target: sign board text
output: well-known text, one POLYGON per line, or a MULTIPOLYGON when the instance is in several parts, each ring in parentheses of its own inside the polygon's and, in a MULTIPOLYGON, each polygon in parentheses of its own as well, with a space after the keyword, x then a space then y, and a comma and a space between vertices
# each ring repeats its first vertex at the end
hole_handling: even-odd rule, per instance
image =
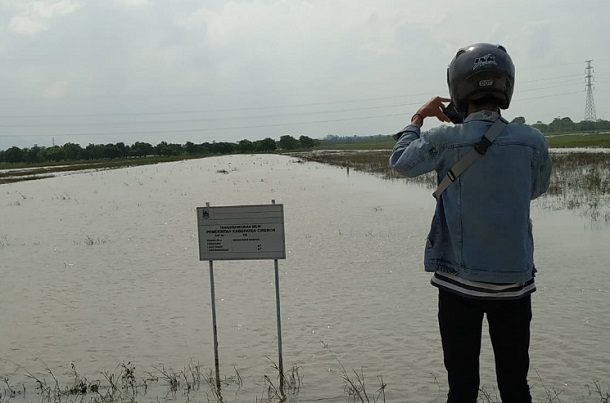
POLYGON ((283 205, 279 204, 272 204, 268 205, 218 206, 197 207, 200 260, 239 260, 262 259, 285 259, 285 243, 283 205))

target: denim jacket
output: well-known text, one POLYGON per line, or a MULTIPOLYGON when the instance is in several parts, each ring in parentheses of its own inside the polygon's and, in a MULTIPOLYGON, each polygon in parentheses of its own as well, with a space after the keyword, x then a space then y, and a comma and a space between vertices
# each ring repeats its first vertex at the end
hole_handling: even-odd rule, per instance
MULTIPOLYGON (((524 282, 532 278, 536 271, 533 260, 534 248, 530 215, 530 201, 544 193, 548 187, 551 171, 551 162, 546 141, 539 131, 527 125, 509 124, 503 130, 484 155, 479 158, 439 196, 425 250, 424 263, 425 270, 431 272, 437 271, 451 273, 468 280, 498 283, 511 283, 524 282)), ((413 177, 435 170, 439 181, 444 177, 449 169, 478 143, 489 127, 499 117, 496 112, 481 111, 469 115, 463 124, 452 126, 441 126, 422 133, 416 125, 408 125, 394 147, 390 159, 390 165, 396 172, 409 177, 413 177)))

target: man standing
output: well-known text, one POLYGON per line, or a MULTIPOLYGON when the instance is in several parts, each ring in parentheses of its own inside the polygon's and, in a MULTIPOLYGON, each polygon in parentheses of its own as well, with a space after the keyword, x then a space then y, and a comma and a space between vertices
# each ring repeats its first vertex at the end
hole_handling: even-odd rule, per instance
POLYGON ((534 276, 536 271, 533 260, 534 247, 530 217, 530 202, 547 190, 551 171, 551 162, 546 141, 540 132, 526 125, 508 124, 500 115, 500 110, 509 108, 514 86, 514 64, 503 46, 484 43, 478 43, 459 50, 448 67, 447 76, 450 98, 435 97, 423 105, 413 116, 409 125, 395 136, 397 141, 390 158, 391 168, 410 178, 435 170, 442 186, 435 193, 437 204, 425 250, 425 271, 434 272, 431 282, 439 291, 439 306, 438 317, 449 387, 448 403, 476 403, 479 389, 479 359, 483 318, 486 314, 495 358, 497 383, 503 403, 531 403, 528 382, 531 305, 531 295, 535 290, 534 276), (420 133, 425 118, 433 116, 443 122, 450 122, 450 111, 455 106, 454 126, 445 125, 420 133))

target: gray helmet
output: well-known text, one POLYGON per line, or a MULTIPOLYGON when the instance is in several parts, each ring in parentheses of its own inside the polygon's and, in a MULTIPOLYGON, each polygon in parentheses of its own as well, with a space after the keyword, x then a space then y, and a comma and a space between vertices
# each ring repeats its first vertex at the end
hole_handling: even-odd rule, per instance
POLYGON ((508 109, 513 93, 515 73, 513 62, 503 46, 486 43, 478 43, 460 49, 449 65, 447 72, 447 79, 450 96, 458 111, 466 113, 469 102, 491 96, 498 99, 500 109, 508 109))

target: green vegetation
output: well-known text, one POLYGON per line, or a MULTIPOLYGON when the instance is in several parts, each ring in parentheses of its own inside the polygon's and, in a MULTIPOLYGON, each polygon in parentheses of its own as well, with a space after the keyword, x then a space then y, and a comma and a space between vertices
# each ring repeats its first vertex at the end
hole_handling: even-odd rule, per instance
POLYGON ((320 150, 361 150, 392 149, 395 143, 391 135, 380 135, 364 136, 342 136, 330 135, 319 141, 319 143, 315 149, 320 150))
POLYGON ((0 150, 0 164, 26 164, 30 166, 43 163, 47 165, 65 162, 133 159, 149 157, 160 157, 164 158, 177 157, 196 157, 236 153, 271 152, 278 150, 310 149, 317 145, 316 141, 306 136, 296 139, 289 135, 283 135, 278 143, 269 137, 259 141, 242 140, 237 143, 223 142, 206 142, 199 144, 187 142, 183 145, 168 143, 163 141, 155 146, 142 142, 137 142, 130 146, 121 142, 114 144, 90 144, 84 148, 77 144, 67 143, 61 146, 43 147, 36 145, 30 148, 20 148, 13 146, 6 150, 0 150))
POLYGON ((602 133, 600 134, 570 134, 546 136, 548 143, 551 148, 584 148, 593 147, 610 148, 610 133, 602 133))
POLYGON ((154 156, 168 158, 173 157, 217 155, 241 152, 245 153, 258 152, 274 152, 277 148, 277 144, 273 139, 268 138, 254 142, 243 140, 238 143, 219 142, 195 144, 187 141, 184 145, 168 143, 164 141, 155 146, 142 142, 137 142, 130 146, 121 142, 114 144, 90 144, 84 148, 77 144, 67 143, 62 146, 44 147, 35 146, 21 149, 15 146, 0 152, 0 163, 19 164, 38 164, 43 163, 47 164, 64 162, 85 161, 113 160, 142 158, 154 156))
MULTIPOLYGON (((532 125, 546 135, 556 134, 579 133, 610 132, 610 121, 602 120, 601 119, 595 122, 587 121, 582 121, 578 123, 574 122, 568 117, 557 117, 550 124, 545 124, 539 121, 532 125)), ((518 120, 525 124, 525 119, 521 117, 518 117, 513 120, 516 124, 518 120)))
MULTIPOLYGON (((550 147, 553 148, 610 148, 610 132, 606 133, 577 133, 555 134, 545 135, 550 147)), ((391 136, 371 136, 369 137, 363 137, 355 141, 350 137, 336 139, 330 142, 322 140, 315 149, 320 150, 380 150, 384 149, 388 150, 393 148, 395 141, 391 136)))
POLYGON ((289 135, 283 135, 278 143, 269 137, 259 141, 242 140, 237 143, 223 142, 218 142, 195 144, 187 141, 184 145, 162 142, 155 146, 142 142, 137 142, 130 146, 122 143, 100 145, 90 144, 84 148, 77 144, 67 143, 62 146, 44 147, 35 146, 21 149, 17 147, 12 147, 6 150, 0 150, 0 184, 53 177, 53 173, 82 170, 99 170, 151 164, 195 158, 238 153, 260 153, 311 149, 317 145, 318 141, 305 136, 296 139, 289 135))

